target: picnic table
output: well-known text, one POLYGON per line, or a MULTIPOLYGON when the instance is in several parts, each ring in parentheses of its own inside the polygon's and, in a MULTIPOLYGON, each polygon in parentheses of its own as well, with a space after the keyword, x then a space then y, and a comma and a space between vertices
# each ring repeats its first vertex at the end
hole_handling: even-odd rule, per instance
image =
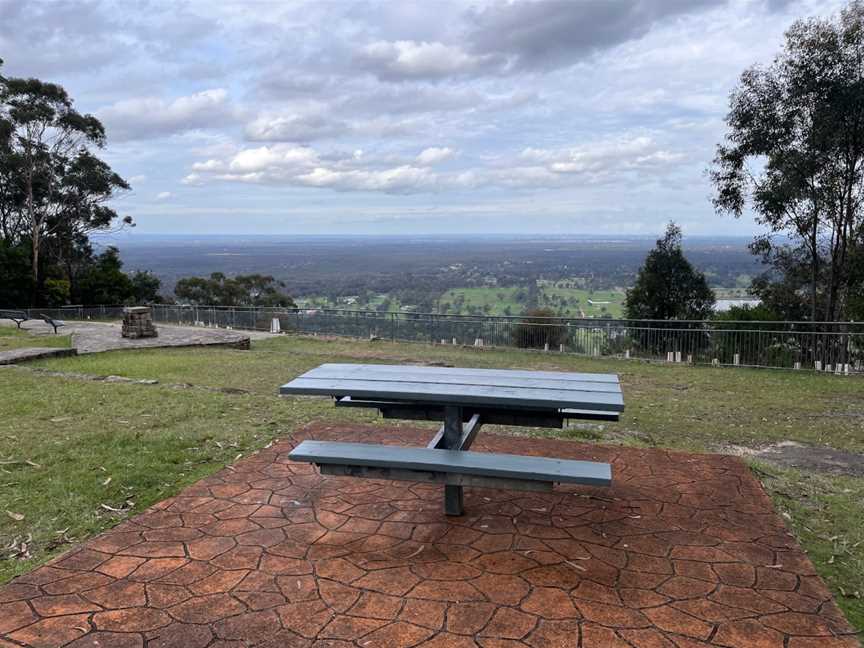
POLYGON ((436 420, 444 422, 425 448, 304 440, 288 455, 291 460, 317 464, 322 474, 441 483, 445 489, 444 508, 447 515, 463 515, 463 486, 550 491, 555 483, 571 483, 609 487, 612 478, 610 464, 542 457, 468 451, 483 424, 562 428, 568 419, 616 421, 625 407, 617 375, 606 374, 393 365, 327 363, 307 372, 281 387, 280 394, 331 396, 338 407, 377 408, 385 419, 436 420))

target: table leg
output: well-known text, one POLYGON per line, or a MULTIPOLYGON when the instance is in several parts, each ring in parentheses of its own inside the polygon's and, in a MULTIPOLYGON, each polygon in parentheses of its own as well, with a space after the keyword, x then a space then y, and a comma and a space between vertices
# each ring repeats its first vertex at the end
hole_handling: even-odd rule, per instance
MULTIPOLYGON (((461 441, 462 431, 462 407, 446 406, 445 411, 443 445, 445 449, 451 449, 458 448, 461 441)), ((444 502, 445 514, 451 516, 460 516, 464 513, 463 496, 463 487, 455 485, 445 485, 444 502)))

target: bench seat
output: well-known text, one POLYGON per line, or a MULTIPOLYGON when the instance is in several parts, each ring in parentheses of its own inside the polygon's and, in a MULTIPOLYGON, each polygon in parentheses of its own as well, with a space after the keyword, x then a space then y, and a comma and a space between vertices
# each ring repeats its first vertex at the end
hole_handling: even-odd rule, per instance
MULTIPOLYGON (((384 474, 373 472, 367 476, 387 479, 387 471, 393 471, 389 478, 408 479, 410 474, 421 473, 446 476, 440 481, 451 483, 447 476, 460 475, 476 478, 522 482, 569 483, 596 486, 611 486, 611 466, 605 463, 516 455, 370 444, 304 440, 289 455, 290 460, 317 464, 324 470, 324 466, 357 467, 356 471, 325 471, 330 474, 347 474, 363 476, 363 468, 384 470, 384 474)), ((478 480, 474 485, 484 485, 478 480)))
POLYGON ((22 324, 29 319, 28 314, 22 311, 12 310, 0 310, 0 319, 8 319, 15 322, 18 329, 20 329, 22 324))

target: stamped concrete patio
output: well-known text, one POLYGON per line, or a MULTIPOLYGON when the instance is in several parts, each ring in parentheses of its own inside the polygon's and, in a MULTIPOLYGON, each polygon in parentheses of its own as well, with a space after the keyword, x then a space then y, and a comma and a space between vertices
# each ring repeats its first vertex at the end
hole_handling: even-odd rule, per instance
POLYGON ((448 519, 442 516, 440 486, 319 476, 312 467, 288 462, 287 453, 303 437, 424 445, 429 432, 406 429, 310 427, 157 505, 72 552, 0 588, 0 648, 13 646, 95 648, 239 648, 243 646, 346 648, 430 648, 669 647, 726 646, 731 647, 830 648, 860 645, 809 561, 773 510, 770 500, 744 464, 734 457, 588 445, 483 434, 475 449, 612 461, 615 480, 613 488, 558 488, 552 495, 466 488, 466 517, 448 519))

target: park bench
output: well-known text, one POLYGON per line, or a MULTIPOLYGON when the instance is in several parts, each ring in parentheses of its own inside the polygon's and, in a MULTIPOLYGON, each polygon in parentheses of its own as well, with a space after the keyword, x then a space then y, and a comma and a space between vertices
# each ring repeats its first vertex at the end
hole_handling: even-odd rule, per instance
POLYGON ((463 514, 463 486, 472 486, 549 492, 556 483, 609 486, 612 479, 610 464, 507 454, 473 452, 469 450, 483 424, 562 428, 568 419, 617 420, 624 404, 617 376, 608 374, 472 369, 381 365, 325 364, 302 375, 279 389, 283 395, 324 395, 334 397, 337 406, 377 408, 383 417, 413 420, 443 420, 443 424, 425 448, 373 444, 304 440, 288 455, 291 460, 316 464, 322 474, 439 483, 444 485, 446 514, 463 514))
POLYGON ((61 320, 54 319, 44 314, 40 314, 41 319, 53 328, 55 334, 57 335, 59 327, 65 326, 65 322, 61 320))
POLYGON ((0 319, 8 319, 14 321, 18 329, 20 329, 23 323, 29 320, 27 313, 23 311, 13 310, 0 310, 0 319))

